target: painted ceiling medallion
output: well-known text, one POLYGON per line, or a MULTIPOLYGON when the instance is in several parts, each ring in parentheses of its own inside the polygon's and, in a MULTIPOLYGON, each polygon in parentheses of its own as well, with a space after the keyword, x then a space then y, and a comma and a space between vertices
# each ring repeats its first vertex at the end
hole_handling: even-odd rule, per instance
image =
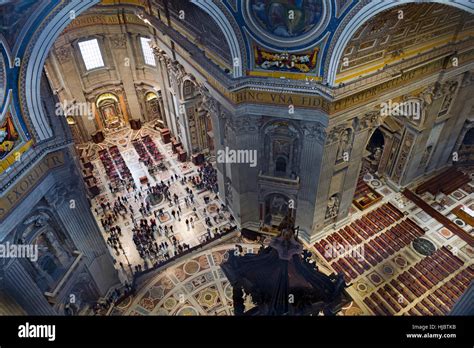
POLYGON ((274 44, 285 44, 291 46, 298 46, 316 38, 326 26, 329 18, 328 4, 328 0, 252 0, 245 1, 247 22, 252 32, 265 41, 274 44))

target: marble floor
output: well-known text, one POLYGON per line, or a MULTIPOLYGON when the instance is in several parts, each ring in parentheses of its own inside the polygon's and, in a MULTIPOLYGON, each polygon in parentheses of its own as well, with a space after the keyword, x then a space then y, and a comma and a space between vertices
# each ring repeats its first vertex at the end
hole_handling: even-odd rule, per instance
MULTIPOLYGON (((134 218, 138 220, 153 217, 153 212, 163 209, 165 215, 156 221, 163 226, 172 226, 174 232, 167 237, 156 232, 155 239, 158 244, 166 240, 170 245, 170 251, 175 251, 169 238, 173 235, 178 241, 188 244, 192 247, 200 244, 208 233, 205 218, 210 216, 213 226, 209 228, 213 237, 215 228, 220 229, 228 228, 233 226, 229 219, 229 212, 223 212, 217 213, 217 209, 221 207, 221 202, 218 195, 207 190, 197 190, 189 183, 183 184, 178 180, 170 181, 171 177, 175 175, 186 177, 197 175, 197 167, 191 162, 180 163, 172 152, 171 144, 165 144, 160 140, 159 132, 154 129, 151 124, 145 124, 139 131, 125 128, 106 134, 105 142, 99 144, 89 143, 78 146, 82 155, 95 166, 93 173, 97 180, 101 193, 92 200, 92 210, 106 241, 109 235, 102 226, 100 220, 105 216, 100 204, 109 202, 112 206, 118 196, 126 197, 134 210, 134 218), (108 148, 117 145, 124 159, 132 174, 137 190, 133 190, 114 193, 110 191, 108 178, 98 155, 99 150, 108 148), (164 200, 156 206, 152 206, 152 214, 144 217, 139 211, 141 203, 146 204, 146 185, 141 185, 140 180, 143 176, 147 178, 151 185, 161 181, 170 182, 170 195, 178 194, 181 214, 173 217, 172 211, 178 211, 177 205, 164 200), (139 139, 146 135, 150 135, 161 154, 165 156, 163 161, 167 169, 159 172, 152 176, 148 172, 144 164, 139 161, 139 157, 132 144, 132 140, 139 139), (186 186, 194 192, 194 203, 187 206, 184 202, 184 197, 188 195, 185 190, 186 186), (193 217, 193 224, 186 225, 185 221, 193 217), (210 198, 207 203, 203 200, 206 196, 210 198), (138 197, 138 192, 142 192, 142 198, 138 197), (197 212, 192 212, 195 207, 197 212), (217 217, 217 223, 213 218, 217 217)), ((120 240, 124 248, 118 252, 109 246, 110 251, 116 261, 116 266, 123 281, 131 279, 134 267, 141 264, 143 269, 153 266, 148 260, 144 261, 140 256, 132 239, 132 230, 133 224, 129 214, 120 215, 113 226, 120 226, 122 233, 120 240), (120 268, 120 263, 125 266, 120 268)))
MULTIPOLYGON (((256 253, 261 245, 237 236, 219 245, 207 250, 197 253, 175 265, 157 273, 144 284, 140 284, 140 290, 135 296, 127 298, 111 311, 111 315, 131 315, 136 316, 155 315, 233 315, 232 300, 232 288, 219 266, 227 257, 227 252, 235 249, 236 244, 240 245, 246 253, 256 253)), ((356 303, 350 302, 337 315, 358 315, 363 313, 356 303)), ((268 237, 262 242, 267 246, 272 237, 268 237)), ((252 304, 247 300, 246 310, 252 308, 252 304)))

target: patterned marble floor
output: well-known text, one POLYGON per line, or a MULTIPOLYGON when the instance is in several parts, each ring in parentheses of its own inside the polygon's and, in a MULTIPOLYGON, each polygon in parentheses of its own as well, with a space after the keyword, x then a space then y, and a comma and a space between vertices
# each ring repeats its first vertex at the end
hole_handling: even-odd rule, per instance
MULTIPOLYGON (((98 180, 98 185, 102 192, 92 200, 92 210, 106 240, 109 236, 102 228, 100 220, 103 216, 101 202, 108 202, 112 205, 118 196, 127 197, 135 212, 134 218, 138 220, 144 217, 138 211, 141 203, 146 200, 146 187, 139 184, 140 178, 146 176, 151 185, 161 181, 168 182, 173 175, 186 176, 197 175, 197 167, 191 162, 184 163, 177 161, 176 155, 172 153, 171 144, 163 144, 158 133, 150 124, 146 124, 138 131, 129 128, 125 128, 107 134, 104 142, 100 144, 89 143, 78 146, 82 155, 94 164, 94 175, 98 180), (144 196, 135 200, 135 195, 140 191, 124 191, 117 193, 110 192, 108 185, 108 179, 103 166, 98 156, 99 150, 108 148, 113 145, 117 145, 129 169, 138 188, 144 196), (139 162, 139 158, 132 144, 132 140, 141 138, 146 135, 150 135, 161 153, 165 157, 164 161, 168 170, 161 171, 154 176, 149 174, 144 164, 139 162), (94 213, 96 208, 99 214, 94 213)), ((212 220, 211 236, 216 228, 221 229, 232 226, 229 219, 229 212, 224 212, 224 218, 219 218, 216 224, 212 218, 218 215, 216 211, 222 203, 216 195, 208 191, 196 191, 189 182, 183 185, 178 181, 170 181, 170 191, 171 195, 176 193, 179 197, 179 204, 182 210, 181 217, 172 218, 171 210, 177 210, 177 205, 171 205, 165 201, 151 208, 153 212, 163 208, 165 215, 163 221, 159 221, 162 226, 173 226, 174 235, 178 240, 188 244, 192 247, 200 244, 207 232, 207 227, 204 220, 208 215, 212 220), (185 187, 192 189, 195 196, 193 205, 187 206, 183 203, 186 195, 185 187), (195 224, 187 226, 184 222, 192 216, 195 224), (208 196, 210 200, 205 204, 204 196, 208 196), (197 219, 193 212, 194 206, 196 209, 197 219)), ((141 264, 144 268, 152 266, 149 262, 145 263, 141 258, 132 239, 132 230, 133 224, 128 214, 123 218, 119 217, 115 224, 121 227, 123 235, 120 239, 125 252, 117 252, 109 246, 110 251, 117 261, 116 267, 119 271, 123 280, 131 278, 131 271, 127 264, 134 266, 141 264), (125 266, 123 270, 118 266, 120 262, 125 266)), ((170 249, 173 250, 172 244, 168 238, 157 233, 155 238, 158 244, 165 240, 171 245, 170 249)))
MULTIPOLYGON (((232 288, 219 266, 226 257, 226 252, 235 249, 236 244, 241 245, 245 252, 256 253, 261 245, 244 240, 239 237, 235 238, 215 247, 193 255, 185 260, 154 275, 146 284, 141 286, 139 292, 134 296, 127 299, 113 309, 111 315, 130 315, 134 316, 155 315, 233 315, 232 300, 232 288)), ((362 313, 358 305, 351 301, 338 315, 358 315, 362 313)), ((247 300, 246 310, 252 308, 252 304, 247 300)), ((268 245, 270 238, 266 238, 263 245, 268 245)))

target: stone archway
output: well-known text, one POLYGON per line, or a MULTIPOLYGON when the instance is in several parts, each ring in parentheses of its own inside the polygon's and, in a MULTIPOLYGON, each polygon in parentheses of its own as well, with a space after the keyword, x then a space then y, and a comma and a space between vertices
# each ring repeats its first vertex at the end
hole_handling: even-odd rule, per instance
POLYGON ((149 120, 156 120, 157 124, 163 128, 164 128, 166 123, 163 117, 163 113, 161 103, 161 96, 154 92, 149 92, 144 95, 147 115, 149 120))
POLYGON ((459 159, 458 159, 460 164, 474 164, 474 124, 473 122, 473 127, 469 128, 465 134, 460 146, 459 151, 459 159))
POLYGON ((380 164, 384 162, 382 161, 385 148, 385 134, 381 131, 380 127, 375 129, 368 141, 367 145, 365 149, 364 157, 366 168, 373 173, 379 173, 380 164))
POLYGON ((119 99, 115 94, 107 92, 100 95, 96 98, 96 109, 105 128, 110 129, 114 129, 122 127, 125 123, 125 122, 119 99))

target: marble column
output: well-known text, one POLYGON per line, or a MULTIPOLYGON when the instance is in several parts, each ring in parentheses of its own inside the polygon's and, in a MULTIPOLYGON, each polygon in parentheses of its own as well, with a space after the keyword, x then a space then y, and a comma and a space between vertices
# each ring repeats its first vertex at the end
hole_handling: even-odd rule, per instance
POLYGON ((5 287, 10 296, 14 297, 28 315, 55 315, 56 313, 46 299, 45 295, 38 287, 35 281, 27 270, 29 261, 25 259, 16 259, 8 265, 5 270, 5 287))
POLYGON ((313 230, 313 222, 316 198, 320 189, 318 185, 321 175, 324 150, 324 143, 326 135, 323 125, 315 122, 305 122, 302 127, 304 135, 301 153, 299 177, 300 178, 297 203, 296 208, 296 223, 300 228, 300 235, 309 241, 312 235, 316 233, 313 230))
POLYGON ((234 196, 234 201, 239 200, 238 206, 240 207, 239 212, 237 216, 240 220, 242 227, 247 223, 258 224, 259 220, 258 191, 258 177, 261 164, 259 161, 263 160, 263 156, 259 155, 258 150, 262 141, 259 137, 258 131, 259 117, 254 117, 243 116, 234 119, 234 130, 235 134, 233 137, 234 141, 230 144, 226 142, 230 149, 241 150, 245 150, 248 154, 253 153, 257 162, 253 168, 250 163, 238 163, 226 165, 231 168, 233 188, 237 191, 234 196))
MULTIPOLYGON (((135 56, 133 52, 134 45, 130 42, 137 39, 138 36, 133 36, 130 34, 122 34, 125 35, 127 40, 123 40, 124 44, 119 39, 113 48, 113 58, 115 61, 115 66, 118 71, 123 88, 123 90, 127 97, 127 100, 130 111, 130 115, 128 115, 128 120, 139 120, 144 121, 135 87, 136 74, 134 70, 135 65, 135 56)), ((126 107, 122 106, 122 99, 120 102, 122 111, 126 116, 126 107)))
MULTIPOLYGON (((66 190, 65 186, 56 186, 46 197, 46 199, 53 209, 53 213, 61 224, 67 236, 69 236, 78 250, 83 253, 87 260, 87 266, 101 294, 104 295, 110 287, 119 283, 118 276, 113 264, 113 259, 100 232, 99 228, 92 214, 83 188, 79 185, 71 183, 66 190)), ((58 182, 68 182, 66 178, 57 178, 58 182)))
POLYGON ((170 131, 174 134, 174 130, 172 129, 171 118, 174 117, 174 111, 172 105, 170 102, 168 89, 170 84, 169 79, 167 67, 167 62, 169 59, 164 51, 161 50, 157 45, 152 46, 153 53, 155 57, 157 74, 156 75, 159 88, 154 89, 161 92, 160 105, 162 119, 170 131))

